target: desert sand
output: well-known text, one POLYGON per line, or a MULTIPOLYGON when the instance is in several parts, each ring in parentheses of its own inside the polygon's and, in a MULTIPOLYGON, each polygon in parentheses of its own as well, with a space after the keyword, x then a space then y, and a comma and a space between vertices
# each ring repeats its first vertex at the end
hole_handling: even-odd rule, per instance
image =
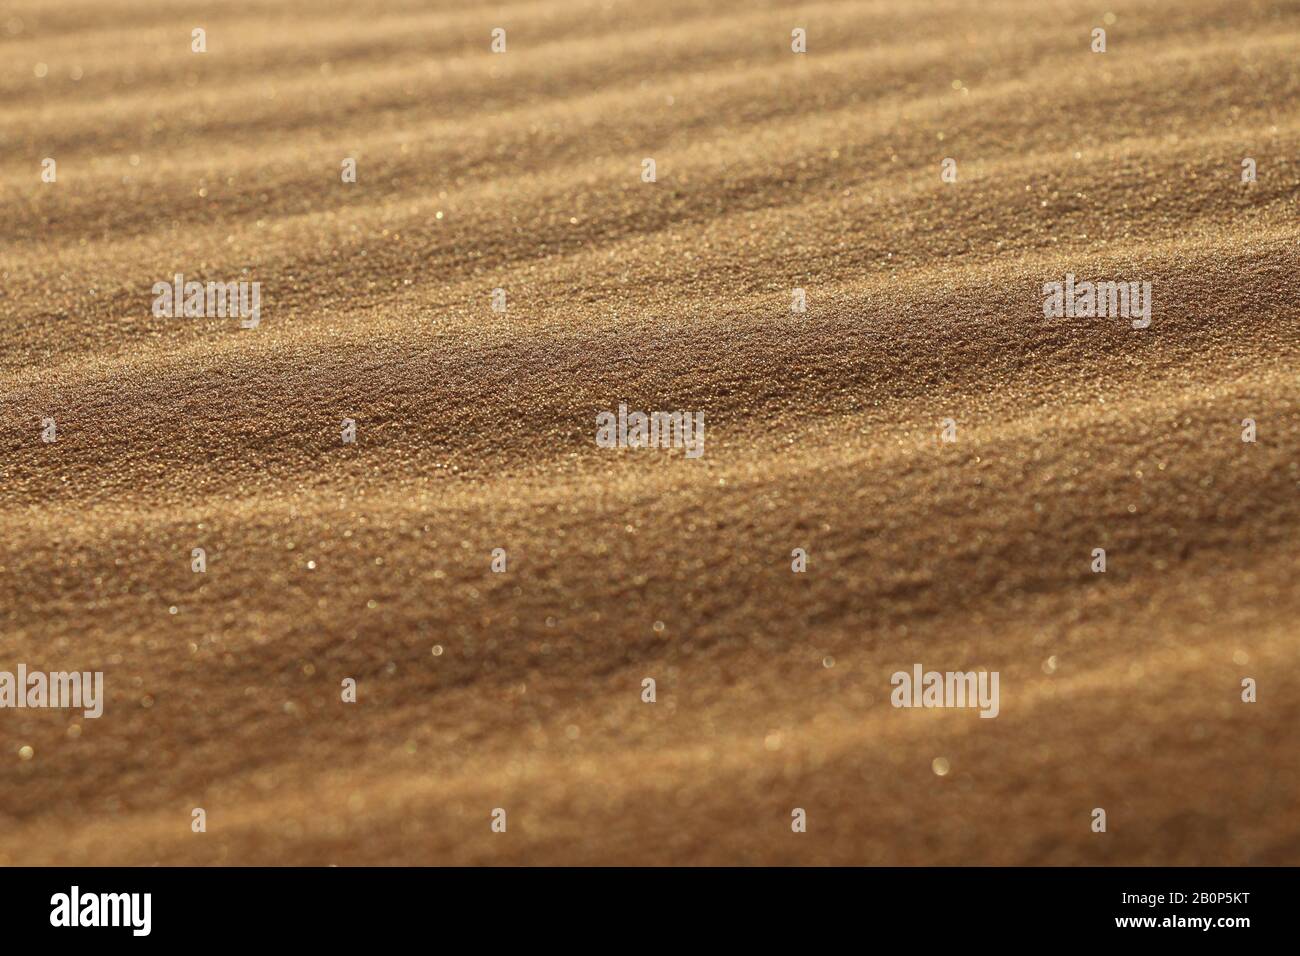
POLYGON ((1300 864, 1299 558, 1300 3, 1241 0, 721 3, 549 0, 484 6, 445 2, 14 0, 0 29, 0 667, 104 672, 104 716, 63 709, 0 709, 0 864, 1300 864), (923 667, 1001 673, 1001 713, 891 707, 891 673, 923 667), (1152 322, 1044 317, 1042 285, 1065 277, 1152 282, 1152 322), (705 414, 707 450, 597 448, 594 417, 618 406, 705 414), (174 277, 261 283, 260 326, 227 317, 156 318, 151 287, 174 277))

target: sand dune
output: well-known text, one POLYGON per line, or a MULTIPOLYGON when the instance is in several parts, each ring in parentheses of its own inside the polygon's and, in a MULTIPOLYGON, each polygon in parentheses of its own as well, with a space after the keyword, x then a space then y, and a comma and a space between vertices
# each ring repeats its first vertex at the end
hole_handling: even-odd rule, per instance
POLYGON ((242 0, 221 6, 142 0, 16 3, 0 25, 0 668, 104 671, 105 712, 0 708, 0 864, 378 864, 383 863, 1300 864, 1297 537, 1300 208, 1300 2, 1143 0, 1106 12, 1075 0, 778 3, 543 0, 469 9, 453 3, 242 0), (924 667, 1001 673, 1001 713, 891 707, 892 672, 924 667), (595 416, 618 407, 703 412, 706 452, 596 447, 595 416), (1152 283, 1152 320, 1043 317, 1043 284, 1065 277, 1152 283), (154 316, 154 283, 259 281, 262 319, 154 316), (808 53, 790 52, 792 28, 807 29, 808 53), (791 833, 793 807, 807 810, 808 832, 791 833), (1107 549, 1107 573, 1091 573, 1092 549, 1107 549), (1241 702, 1242 678, 1257 680, 1258 702, 1241 702))

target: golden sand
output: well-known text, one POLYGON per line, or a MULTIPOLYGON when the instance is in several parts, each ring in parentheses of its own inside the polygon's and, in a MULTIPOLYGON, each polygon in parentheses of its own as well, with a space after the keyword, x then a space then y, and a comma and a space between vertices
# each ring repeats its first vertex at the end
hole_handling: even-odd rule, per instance
POLYGON ((1300 864, 1298 610, 1300 7, 1290 0, 1146 0, 1108 8, 1074 0, 811 3, 541 0, 504 5, 296 0, 190 5, 154 0, 14 1, 0 23, 0 665, 105 672, 105 713, 0 709, 0 862, 44 864, 511 863, 1300 864), (915 665, 1001 672, 1001 714, 890 707, 890 674, 915 665), (1153 323, 1043 318, 1042 285, 1066 275, 1153 283, 1153 323), (705 414, 707 452, 597 448, 594 416, 618 406, 705 414), (155 318, 150 287, 179 273, 201 280, 261 282, 261 326, 226 318, 155 318), (807 29, 808 53, 791 53, 792 28, 807 29), (1107 29, 1107 53, 1089 50, 1093 28, 1107 29))

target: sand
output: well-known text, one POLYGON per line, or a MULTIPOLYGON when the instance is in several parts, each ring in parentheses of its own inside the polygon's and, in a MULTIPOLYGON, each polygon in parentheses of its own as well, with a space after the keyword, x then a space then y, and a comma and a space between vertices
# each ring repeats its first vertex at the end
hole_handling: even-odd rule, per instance
POLYGON ((0 864, 1300 864, 1298 557, 1300 5, 1229 0, 721 3, 549 0, 508 4, 244 0, 218 6, 150 0, 15 1, 0 27, 0 667, 104 672, 103 717, 65 709, 0 709, 0 864), (1000 673, 1001 713, 892 707, 890 677, 915 666, 1000 673), (706 452, 596 447, 595 417, 618 407, 704 413, 706 452), (1152 282, 1152 321, 1043 317, 1043 286, 1065 277, 1152 282), (229 317, 156 318, 151 287, 179 273, 196 280, 260 282, 260 326, 229 317), (807 54, 790 51, 794 27, 807 30, 807 54))

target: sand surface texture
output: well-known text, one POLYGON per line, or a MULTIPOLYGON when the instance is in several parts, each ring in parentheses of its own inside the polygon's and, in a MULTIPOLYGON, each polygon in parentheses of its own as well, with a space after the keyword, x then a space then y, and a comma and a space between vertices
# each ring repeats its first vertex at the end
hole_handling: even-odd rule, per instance
POLYGON ((0 668, 103 671, 104 716, 63 709, 0 709, 0 864, 838 863, 855 864, 1300 864, 1298 253, 1300 249, 1300 3, 1243 0, 722 3, 557 0, 491 5, 422 2, 15 0, 0 18, 0 668), (1001 713, 891 707, 890 674, 919 664, 938 671, 997 670, 1001 713), (595 417, 618 406, 705 414, 706 451, 597 448, 595 417), (1083 279, 1152 282, 1152 322, 1042 316, 1044 282, 1083 279), (154 317, 152 285, 185 278, 261 283, 261 320, 154 317), (807 29, 807 54, 791 53, 792 28, 807 29), (1093 28, 1107 29, 1107 53, 1090 51, 1093 28))

